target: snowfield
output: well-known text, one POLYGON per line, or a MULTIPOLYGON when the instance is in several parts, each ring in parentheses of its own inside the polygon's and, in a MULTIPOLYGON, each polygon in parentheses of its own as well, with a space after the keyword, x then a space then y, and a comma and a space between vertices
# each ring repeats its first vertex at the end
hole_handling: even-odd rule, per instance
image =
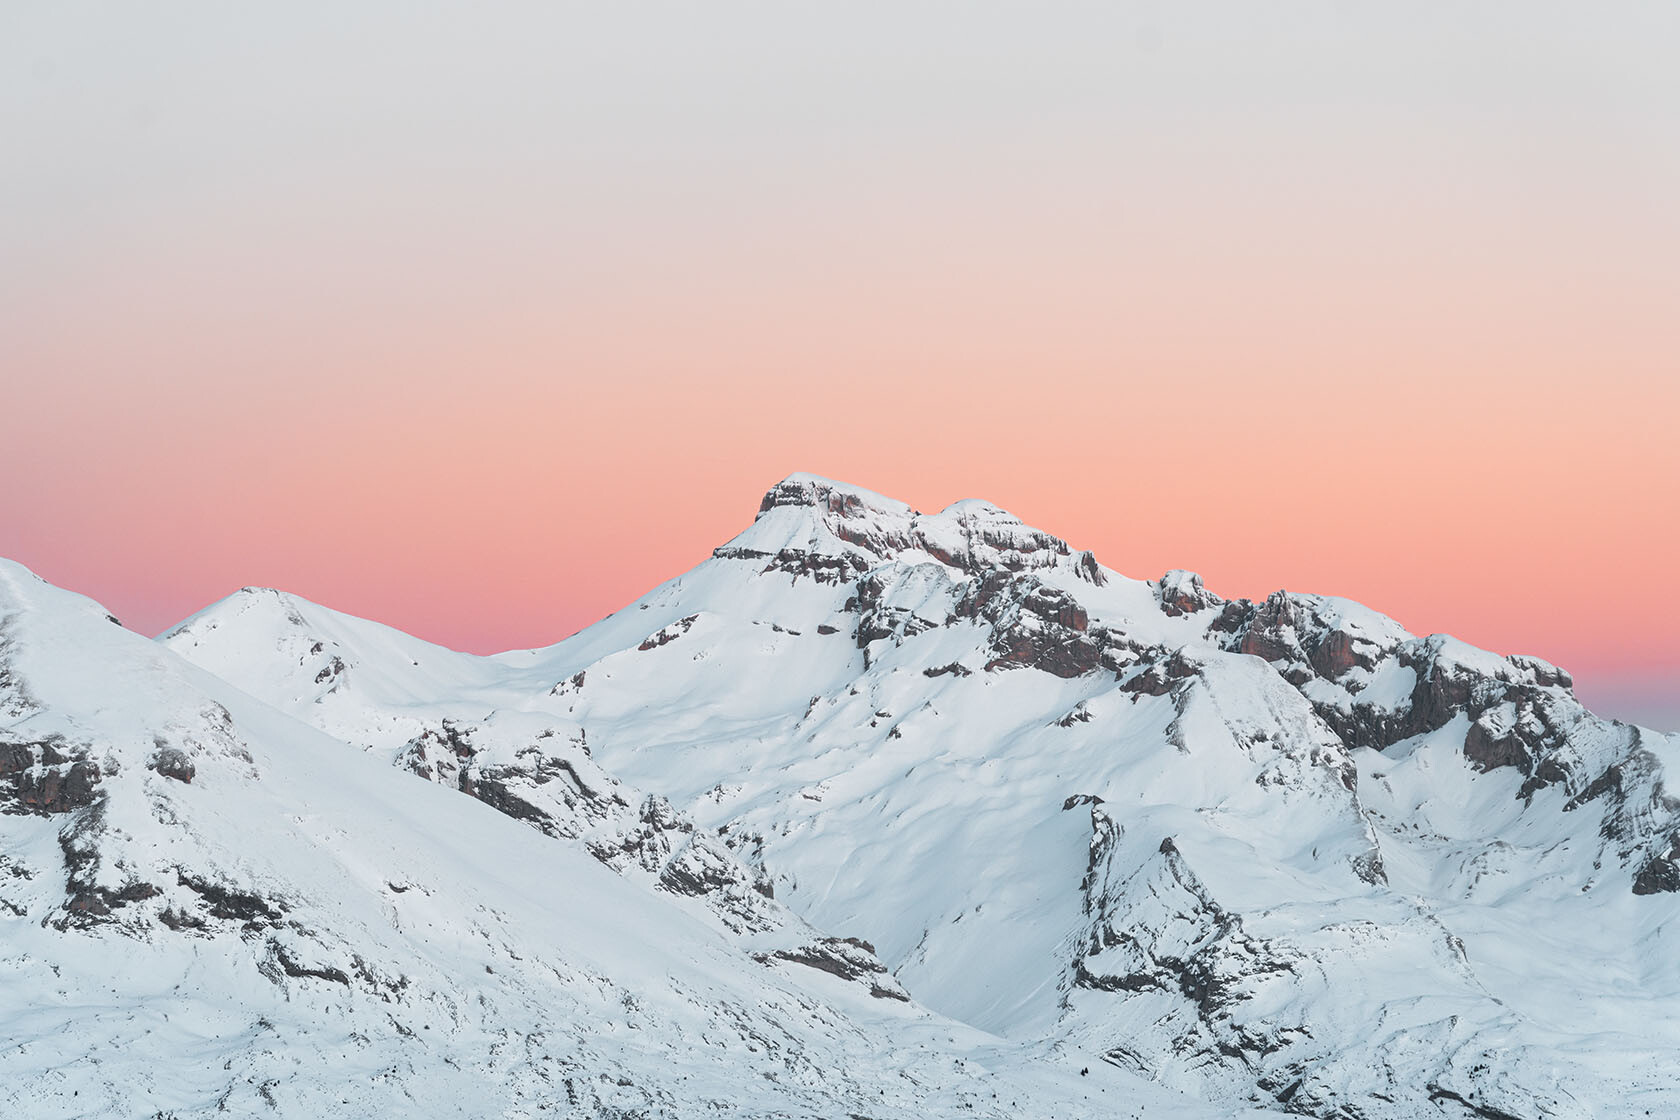
POLYGON ((982 501, 932 514, 826 479, 796 474, 767 493, 755 523, 699 566, 557 646, 477 658, 273 590, 245 589, 149 642, 14 564, 0 566, 0 1006, 0 1100, 22 1115, 900 1116, 1227 1117, 1272 1112, 1348 1118, 1680 1116, 1679 802, 1664 787, 1680 739, 1591 716, 1556 666, 1411 633, 1356 602, 1280 592, 1259 603, 1222 600, 1186 571, 1137 582, 982 501))

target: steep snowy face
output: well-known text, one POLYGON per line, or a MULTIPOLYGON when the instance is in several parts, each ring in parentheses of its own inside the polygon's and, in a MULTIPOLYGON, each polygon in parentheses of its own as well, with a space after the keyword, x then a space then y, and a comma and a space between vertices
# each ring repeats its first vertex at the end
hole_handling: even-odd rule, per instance
MULTIPOLYGON (((960 502, 933 516, 841 483, 799 474, 771 488, 753 525, 699 566, 562 644, 485 659, 427 698, 340 691, 355 703, 274 696, 299 717, 400 759, 419 757, 464 793, 488 787, 449 770, 449 725, 492 743, 502 727, 553 728, 549 743, 587 743, 590 761, 720 841, 748 881, 826 937, 865 939, 912 997, 988 1032, 1099 1049, 1111 1061, 1228 1105, 1267 1102, 1314 1115, 1406 1118, 1429 1114, 1590 1116, 1610 1108, 1680 1110, 1680 1089, 1660 1058, 1680 1046, 1680 976, 1671 930, 1680 896, 1680 807, 1663 784, 1680 740, 1594 718, 1573 698, 1567 674, 1534 658, 1503 658, 1439 636, 1421 637, 1351 601, 1281 591, 1260 602, 1221 599, 1189 571, 1137 582, 983 502, 960 502)), ((169 645, 250 690, 314 664, 247 663, 172 634, 169 645)), ((274 644, 260 630, 231 640, 241 650, 274 644)))
POLYGON ((1346 601, 1280 593, 1231 615, 1234 648, 1264 658, 1309 700, 1318 716, 1352 752, 1364 748, 1399 758, 1407 745, 1450 729, 1463 761, 1478 773, 1519 778, 1515 795, 1527 807, 1545 790, 1552 812, 1593 814, 1604 845, 1595 855, 1595 872, 1604 864, 1632 872, 1631 888, 1637 895, 1680 890, 1680 870, 1673 855, 1680 849, 1680 803, 1665 790, 1662 756, 1672 754, 1675 737, 1593 717, 1573 696, 1570 674, 1534 656, 1498 657, 1443 635, 1414 638, 1386 619, 1346 601))
MULTIPOLYGON (((0 1105, 27 1117, 253 1114, 305 1117, 387 1115, 1063 1116, 1095 1110, 1189 1118, 1229 1115, 1157 1090, 1087 1054, 1005 1044, 911 1004, 862 940, 822 937, 787 914, 773 927, 734 932, 680 880, 629 869, 672 866, 655 848, 683 830, 668 806, 644 801, 636 840, 607 859, 583 836, 556 835, 301 724, 112 622, 101 608, 0 561, 0 1031, 0 1105)), ((698 859, 682 873, 704 879, 710 868, 698 859)))
POLYGON ((403 771, 461 792, 547 836, 575 841, 614 871, 701 902, 724 928, 736 933, 783 932, 782 941, 813 939, 816 934, 776 902, 762 871, 737 861, 714 831, 699 826, 664 798, 625 785, 592 758, 584 727, 555 710, 527 710, 520 689, 508 687, 494 662, 424 643, 385 626, 345 615, 273 590, 246 588, 177 626, 161 638, 166 645, 217 666, 226 677, 277 708, 287 710, 403 771))
POLYGON ((340 613, 274 589, 245 588, 177 625, 159 640, 197 662, 216 665, 224 676, 245 682, 246 690, 281 709, 318 709, 314 722, 338 736, 367 747, 399 731, 418 732, 427 725, 422 721, 393 725, 366 723, 370 709, 394 713, 446 696, 495 687, 501 676, 495 667, 482 658, 436 646, 389 627, 340 613))

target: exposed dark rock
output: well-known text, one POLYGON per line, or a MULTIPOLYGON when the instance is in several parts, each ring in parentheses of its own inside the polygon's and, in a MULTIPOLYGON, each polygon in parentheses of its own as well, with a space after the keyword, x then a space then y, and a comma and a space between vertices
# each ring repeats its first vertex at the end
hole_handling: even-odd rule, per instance
POLYGON ((1680 832, 1672 837, 1668 852, 1664 855, 1651 856, 1638 870, 1632 884, 1633 894, 1640 895, 1680 892, 1680 832))
POLYGON ((776 572, 787 574, 796 578, 810 578, 819 583, 836 584, 846 583, 868 571, 870 565, 863 558, 854 555, 834 556, 793 549, 785 549, 773 554, 741 547, 723 546, 713 550, 713 556, 729 559, 761 560, 765 562, 761 572, 765 574, 776 572))
POLYGON ((68 896, 63 908, 69 916, 69 925, 83 927, 93 924, 93 920, 107 917, 127 904, 155 897, 162 892, 152 884, 141 881, 132 881, 117 889, 86 885, 78 886, 68 896))
POLYGON ((311 978, 327 980, 349 987, 351 978, 344 971, 335 967, 311 967, 298 963, 277 940, 269 943, 271 954, 281 970, 286 976, 294 978, 311 978))
POLYGON ((196 775, 196 768, 188 756, 178 748, 162 747, 151 761, 150 768, 163 777, 190 784, 196 775))
POLYGON ((42 740, 0 742, 0 812, 16 815, 57 815, 88 807, 94 803, 101 778, 99 765, 88 758, 86 747, 70 747, 60 737, 42 740))
POLYGON ((455 786, 471 793, 467 786, 466 767, 477 754, 477 748, 471 741, 472 729, 463 727, 453 720, 444 719, 438 728, 428 729, 405 744, 395 760, 396 765, 430 781, 455 786))
POLYGON ((1228 600, 1220 607, 1218 613, 1209 624, 1209 634, 1237 635, 1249 624, 1256 610, 1255 605, 1246 599, 1228 600))
POLYGON ((1063 716, 1055 721, 1055 725, 1064 728, 1070 728, 1077 723, 1090 722, 1094 717, 1082 701, 1080 704, 1063 716))
POLYGON ((1229 612, 1229 620, 1237 634, 1236 651, 1254 655, 1280 666, 1279 672, 1298 687, 1315 676, 1336 681, 1353 668, 1373 669, 1383 650, 1374 642, 1318 615, 1317 598, 1277 591, 1257 606, 1242 604, 1239 610, 1229 612))
POLYGON ((1463 753, 1478 769, 1486 771, 1503 767, 1515 767, 1526 773, 1532 771, 1534 761, 1527 744, 1514 726, 1492 723, 1485 716, 1471 724, 1466 736, 1463 753))
POLYGON ((115 913, 128 905, 154 897, 161 893, 156 886, 130 876, 120 886, 112 887, 99 882, 101 856, 98 842, 105 826, 102 801, 81 813, 59 832, 58 841, 65 867, 65 897, 60 916, 49 923, 59 930, 84 929, 114 920, 115 913))
POLYGON ((1613 764, 1567 802, 1564 807, 1565 811, 1573 811, 1585 804, 1602 797, 1620 798, 1624 793, 1622 768, 1620 764, 1613 764))
POLYGON ((280 924, 287 908, 284 902, 265 898, 261 895, 177 871, 177 883, 200 897, 204 904, 204 912, 210 917, 222 920, 242 923, 244 930, 254 930, 280 924))
POLYGON ((1065 541, 1024 524, 1002 510, 980 503, 966 503, 936 519, 927 519, 894 502, 879 508, 856 492, 815 478, 788 478, 771 489, 760 504, 760 517, 778 508, 809 508, 828 532, 849 548, 842 557, 789 548, 773 554, 738 545, 727 545, 713 551, 715 557, 767 561, 763 571, 784 573, 830 583, 843 583, 862 575, 878 563, 910 551, 925 553, 969 576, 995 570, 1015 572, 1068 564, 1079 578, 1100 586, 1107 578, 1089 552, 1075 556, 1065 541))
POLYGON ((1269 662, 1305 663, 1306 659, 1296 627, 1301 618, 1295 601, 1287 592, 1280 590, 1272 594, 1256 608, 1237 644, 1237 652, 1259 657, 1269 662))
POLYGON ((517 763, 485 766, 474 738, 477 729, 448 720, 412 739, 399 754, 395 763, 430 781, 451 786, 510 817, 528 824, 549 836, 574 839, 585 827, 612 819, 630 807, 610 779, 602 775, 602 784, 584 776, 589 751, 581 730, 576 737, 560 741, 547 732, 517 754, 517 763))
POLYGON ((695 858, 694 846, 690 844, 679 856, 668 864, 660 875, 657 885, 671 893, 696 897, 725 889, 740 881, 732 861, 721 858, 695 858))
POLYGON ((1471 1116, 1486 1120, 1524 1120, 1516 1115, 1488 1105, 1478 1105, 1460 1094, 1432 1083, 1427 1088, 1431 1102, 1449 1101, 1461 1106, 1471 1116))
POLYGON ((1084 958, 1075 961, 1074 986, 1102 991, 1134 993, 1147 990, 1167 990, 1168 986, 1163 977, 1151 972, 1142 972, 1119 975, 1092 972, 1084 958))
POLYGON ((1409 718, 1403 726, 1407 736, 1438 730, 1460 714, 1468 714, 1474 719, 1488 704, 1473 704, 1478 679, 1457 665, 1444 662, 1438 657, 1423 659, 1410 651, 1403 651, 1402 662, 1415 670, 1418 678, 1410 699, 1409 718))
POLYGON ((1680 892, 1680 867, 1673 858, 1653 858, 1640 868, 1634 879, 1632 887, 1633 893, 1637 895, 1646 895, 1665 892, 1669 893, 1680 892))
POLYGON ((1369 643, 1360 643, 1344 630, 1332 630, 1323 637, 1309 656, 1309 663, 1319 676, 1333 680, 1340 678, 1349 670, 1357 666, 1369 668, 1375 663, 1370 651, 1376 648, 1369 643))
POLYGON ((989 645, 993 656, 985 667, 987 671, 1029 666, 1064 678, 1077 677, 1098 668, 1107 634, 1100 630, 1092 630, 1087 612, 1067 593, 1044 584, 1036 576, 992 571, 978 579, 956 606, 956 617, 972 618, 990 623, 993 629, 989 645))
POLYGON ((848 938, 820 938, 795 948, 754 954, 755 959, 763 963, 782 961, 820 970, 848 981, 868 983, 872 997, 908 1001, 909 996, 888 973, 876 956, 874 946, 862 939, 848 938))
POLYGON ((1471 722, 1464 753, 1482 771, 1513 766, 1526 776, 1521 796, 1567 779, 1567 770, 1549 756, 1568 738, 1560 714, 1558 692, 1569 675, 1534 658, 1510 658, 1508 672, 1489 677, 1445 656, 1437 639, 1412 639, 1387 650, 1334 628, 1321 627, 1300 607, 1279 597, 1270 598, 1240 639, 1240 646, 1277 657, 1280 674, 1298 687, 1315 678, 1338 679, 1355 667, 1370 670, 1389 658, 1395 667, 1412 671, 1415 682, 1410 695, 1392 709, 1355 696, 1351 703, 1306 694, 1318 715, 1347 747, 1382 750, 1411 737, 1436 731, 1462 715, 1471 722))
MULTIPOLYGON (((622 874, 639 870, 652 875, 658 888, 676 895, 703 899, 726 924, 737 931, 769 929, 777 923, 773 911, 763 901, 774 897, 773 886, 762 865, 745 866, 730 849, 730 841, 700 827, 663 797, 650 795, 643 799, 634 824, 614 837, 592 837, 587 843, 588 851, 609 868, 622 874)), ((763 837, 743 835, 733 842, 752 848, 747 857, 762 860, 763 837)))
POLYGON ((1537 686, 1560 688, 1567 691, 1573 689, 1573 680, 1571 674, 1561 668, 1535 657, 1524 655, 1513 655, 1506 659, 1518 670, 1531 674, 1537 686))
POLYGON ((1019 666, 1035 668, 1062 678, 1077 677, 1096 669, 1100 660, 1100 649, 1089 640, 1046 640, 1036 635, 1015 633, 1002 641, 1003 648, 985 667, 988 671, 1019 666))
POLYGON ((1174 691, 1181 683, 1192 678, 1195 674, 1196 666, 1185 657, 1180 650, 1157 654, 1157 659, 1147 663, 1122 680, 1119 686, 1121 691, 1134 695, 1162 696, 1174 691))
POLYGON ((1387 885, 1386 868, 1380 850, 1374 847, 1368 851, 1352 857, 1350 861, 1355 874, 1366 883, 1373 885, 1387 885))
POLYGON ((1075 564, 1075 572, 1083 579, 1097 586, 1106 586, 1107 578, 1092 552, 1087 550, 1080 553, 1075 564))
POLYGON ((637 650, 645 652, 666 645, 689 631, 692 627, 698 616, 690 615, 663 628, 640 643, 637 650))
POLYGON ((177 932, 202 932, 208 928, 208 923, 202 916, 184 911, 177 910, 172 907, 167 907, 158 913, 158 921, 168 928, 177 932))
MULTIPOLYGON (((1175 1031, 1175 1050, 1203 1062, 1231 1065, 1248 1075, 1255 1067, 1252 1059, 1281 1049, 1306 1032, 1299 1024, 1268 1022, 1259 1030, 1244 1026, 1238 1007, 1254 997, 1258 977, 1295 971, 1299 955, 1245 931, 1240 917, 1219 905, 1189 866, 1171 836, 1160 839, 1156 856, 1135 867, 1117 861, 1123 829, 1100 804, 1091 804, 1092 834, 1088 867, 1081 886, 1089 926, 1084 947, 1072 960, 1072 986, 1150 1000, 1158 1024, 1175 1031)), ((1109 1053, 1122 1064, 1143 1069, 1141 1060, 1121 1047, 1109 1053)))
POLYGON ((873 574, 858 581, 854 598, 859 616, 856 632, 856 641, 859 648, 864 648, 873 642, 888 638, 903 639, 933 629, 937 621, 920 616, 912 609, 886 604, 885 599, 892 586, 889 577, 882 574, 873 574))
POLYGON ((550 695, 561 695, 568 691, 576 691, 582 688, 586 679, 586 672, 580 671, 567 680, 556 683, 550 691, 550 695))
POLYGON ((1156 597, 1164 613, 1174 618, 1223 605, 1223 600, 1205 589, 1202 579, 1197 573, 1183 570, 1174 570, 1165 574, 1155 586, 1156 597))
POLYGON ((841 518, 856 517, 868 509, 858 494, 842 487, 832 486, 810 479, 789 478, 777 483, 762 498, 758 512, 758 516, 780 507, 818 507, 841 518))
POLYGON ((511 775, 523 776, 519 770, 499 770, 481 771, 475 781, 463 773, 463 791, 509 817, 538 826, 540 830, 554 834, 554 822, 547 812, 523 797, 509 781, 511 775))

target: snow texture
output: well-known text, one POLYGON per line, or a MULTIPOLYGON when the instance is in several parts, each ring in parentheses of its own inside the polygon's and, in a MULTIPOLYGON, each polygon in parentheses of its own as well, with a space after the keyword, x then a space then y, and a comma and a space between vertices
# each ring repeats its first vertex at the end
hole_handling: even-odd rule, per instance
POLYGON ((273 590, 240 591, 151 642, 116 627, 98 605, 0 566, 1 1022, 16 1044, 0 1056, 0 1100, 31 1116, 245 1113, 266 1115, 1237 1116, 1256 1110, 1357 1118, 1680 1115, 1680 976, 1672 920, 1680 906, 1680 804, 1664 788, 1676 737, 1592 717, 1555 665, 1417 635, 1352 601, 1280 592, 1259 603, 1221 599, 1187 571, 1136 582, 985 502, 959 502, 934 515, 817 476, 795 475, 770 490, 753 525, 696 568, 557 646, 484 657, 461 654, 273 590))

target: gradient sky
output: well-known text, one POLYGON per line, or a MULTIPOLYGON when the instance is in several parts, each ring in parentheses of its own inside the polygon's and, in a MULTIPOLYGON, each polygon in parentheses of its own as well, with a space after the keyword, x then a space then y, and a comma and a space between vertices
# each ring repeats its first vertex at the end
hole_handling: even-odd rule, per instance
POLYGON ((843 478, 934 510, 959 497, 984 496, 1141 578, 1189 566, 1226 596, 1300 589, 1358 597, 1420 632, 1444 630, 1499 651, 1538 653, 1575 671, 1583 698, 1609 714, 1680 727, 1680 529, 1680 6, 1651 3, 1370 5, 1213 4, 284 4, 5 4, 0 20, 0 550, 153 632, 243 584, 275 585, 457 647, 484 651, 552 642, 688 567, 749 522, 764 489, 795 469, 843 478))

